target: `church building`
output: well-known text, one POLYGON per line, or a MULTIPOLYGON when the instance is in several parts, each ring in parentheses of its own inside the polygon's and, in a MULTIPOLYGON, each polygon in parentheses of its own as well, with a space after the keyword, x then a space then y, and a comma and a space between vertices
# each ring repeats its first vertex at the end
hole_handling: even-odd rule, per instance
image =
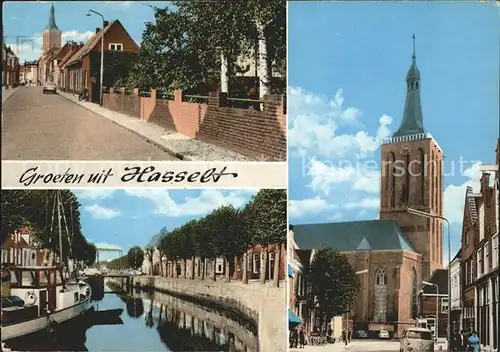
POLYGON ((53 81, 52 73, 53 71, 53 67, 51 67, 51 58, 58 53, 61 48, 62 34, 60 30, 57 26, 55 20, 55 11, 53 3, 50 10, 48 25, 45 28, 42 33, 42 54, 39 59, 38 66, 38 76, 42 84, 48 81, 53 81))
MULTIPOLYGON (((296 251, 302 262, 313 260, 314 252, 324 246, 338 250, 347 257, 350 263, 358 274, 361 285, 360 297, 348 316, 349 330, 379 331, 385 329, 400 336, 405 329, 417 323, 419 294, 423 288, 422 281, 429 279, 435 270, 442 268, 443 223, 439 220, 429 219, 409 214, 407 209, 411 208, 435 215, 443 216, 443 186, 442 173, 443 152, 434 138, 424 128, 420 97, 421 79, 417 64, 414 46, 411 66, 406 77, 406 100, 401 125, 393 136, 384 140, 381 147, 381 173, 380 216, 378 220, 307 224, 294 224, 289 235, 297 247, 296 251)), ((310 330, 314 330, 314 317, 303 317, 310 330)))

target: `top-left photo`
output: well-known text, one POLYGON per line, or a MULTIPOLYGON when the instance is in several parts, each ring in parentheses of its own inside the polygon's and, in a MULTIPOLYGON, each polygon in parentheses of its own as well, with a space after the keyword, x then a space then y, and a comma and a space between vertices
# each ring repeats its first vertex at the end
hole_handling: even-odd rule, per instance
POLYGON ((165 2, 108 1, 3 2, 2 72, 2 160, 139 161, 209 161, 278 162, 287 160, 286 121, 286 0, 255 1, 241 2, 224 1, 212 2, 169 1, 165 2))

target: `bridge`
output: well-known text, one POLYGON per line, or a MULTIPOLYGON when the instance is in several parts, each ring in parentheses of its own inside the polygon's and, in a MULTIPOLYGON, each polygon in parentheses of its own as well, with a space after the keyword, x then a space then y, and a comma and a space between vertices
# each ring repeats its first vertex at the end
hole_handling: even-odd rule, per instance
POLYGON ((96 256, 96 262, 98 269, 99 267, 99 253, 102 252, 118 252, 119 256, 119 257, 123 257, 123 250, 119 248, 103 247, 97 247, 96 256))

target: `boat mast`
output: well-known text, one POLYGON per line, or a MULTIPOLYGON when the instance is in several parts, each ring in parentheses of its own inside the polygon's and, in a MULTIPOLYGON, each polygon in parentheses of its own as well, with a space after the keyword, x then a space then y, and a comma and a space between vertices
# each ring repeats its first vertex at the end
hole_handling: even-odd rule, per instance
POLYGON ((63 256, 62 237, 61 220, 60 205, 60 191, 56 191, 57 203, 58 226, 59 242, 60 262, 62 266, 63 260, 63 256))

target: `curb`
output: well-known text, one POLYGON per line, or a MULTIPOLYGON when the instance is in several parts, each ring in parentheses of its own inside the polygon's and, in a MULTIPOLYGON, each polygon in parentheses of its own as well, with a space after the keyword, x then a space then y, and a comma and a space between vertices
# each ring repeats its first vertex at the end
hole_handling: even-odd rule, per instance
MULTIPOLYGON (((7 101, 19 91, 20 87, 17 87, 17 88, 14 93, 10 94, 5 100, 2 100, 2 104, 6 103, 7 101)), ((3 94, 2 95, 3 97, 3 94)))
POLYGON ((74 101, 68 97, 64 95, 62 95, 57 92, 58 95, 64 98, 73 103, 74 103, 91 112, 102 117, 118 126, 140 137, 149 143, 160 149, 165 152, 175 157, 181 161, 192 161, 192 159, 167 147, 166 147, 153 139, 137 131, 132 128, 127 127, 100 114, 86 106, 78 102, 74 101))

